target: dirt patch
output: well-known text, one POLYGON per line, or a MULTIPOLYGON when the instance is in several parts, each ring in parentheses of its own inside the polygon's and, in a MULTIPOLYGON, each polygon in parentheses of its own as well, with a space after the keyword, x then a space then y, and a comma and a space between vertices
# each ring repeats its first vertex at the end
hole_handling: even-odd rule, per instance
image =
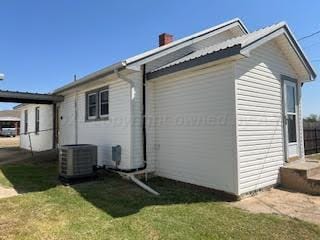
POLYGON ((20 137, 18 136, 14 137, 0 137, 0 148, 11 147, 18 147, 20 143, 20 137))
POLYGON ((240 201, 231 203, 231 205, 247 210, 254 213, 272 213, 281 215, 285 215, 291 217, 299 219, 318 224, 320 224, 320 196, 313 196, 305 194, 287 191, 279 189, 271 189, 271 190, 264 192, 258 194, 258 195, 244 199, 240 201))
POLYGON ((28 159, 33 156, 32 155, 31 152, 23 149, 21 149, 18 147, 2 147, 4 148, 0 148, 0 165, 17 162, 28 159))
POLYGON ((18 195, 17 191, 15 189, 11 188, 5 188, 1 186, 0 187, 0 199, 2 198, 6 198, 18 195))

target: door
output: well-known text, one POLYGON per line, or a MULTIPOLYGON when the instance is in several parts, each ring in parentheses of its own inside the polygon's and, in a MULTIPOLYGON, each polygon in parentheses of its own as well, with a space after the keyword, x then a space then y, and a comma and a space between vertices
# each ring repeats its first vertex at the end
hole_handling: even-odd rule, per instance
POLYGON ((284 89, 283 87, 284 95, 284 101, 285 133, 286 137, 285 138, 286 140, 287 158, 290 158, 299 156, 299 151, 298 124, 298 120, 299 118, 297 108, 298 110, 297 103, 297 86, 296 82, 290 81, 284 81, 284 89))

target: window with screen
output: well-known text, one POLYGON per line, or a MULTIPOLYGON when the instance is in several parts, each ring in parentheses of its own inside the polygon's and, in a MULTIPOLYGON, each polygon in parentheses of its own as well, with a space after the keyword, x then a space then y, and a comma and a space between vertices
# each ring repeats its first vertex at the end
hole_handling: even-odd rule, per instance
POLYGON ((97 93, 91 93, 87 95, 87 118, 90 119, 96 119, 97 117, 97 93))
POLYGON ((28 132, 28 110, 25 110, 24 113, 24 131, 26 135, 28 132))
POLYGON ((99 110, 100 108, 99 114, 100 118, 103 118, 108 117, 109 113, 109 96, 108 98, 109 94, 108 88, 99 92, 99 110))
POLYGON ((97 120, 108 119, 109 113, 109 89, 110 88, 107 87, 103 88, 91 91, 86 94, 86 120, 97 120))
POLYGON ((37 134, 39 133, 40 123, 40 111, 39 107, 36 107, 35 110, 35 133, 37 134))
POLYGON ((288 142, 291 143, 296 143, 297 141, 297 126, 296 119, 297 115, 296 110, 296 86, 292 84, 288 85, 286 85, 286 96, 287 120, 288 138, 288 142))

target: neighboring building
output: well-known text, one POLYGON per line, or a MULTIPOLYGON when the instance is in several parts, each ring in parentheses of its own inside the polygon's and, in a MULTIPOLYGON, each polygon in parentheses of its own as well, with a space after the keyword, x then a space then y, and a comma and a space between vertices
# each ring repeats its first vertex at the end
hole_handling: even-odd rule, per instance
MULTIPOLYGON (((117 63, 57 89, 54 94, 64 96, 64 101, 53 106, 53 110, 45 106, 43 111, 48 111, 40 121, 52 122, 56 131, 48 138, 48 147, 54 138, 59 145, 87 143, 98 145, 98 164, 114 167, 107 159, 109 145, 120 145, 122 149, 122 157, 118 168, 127 171, 146 168, 160 176, 220 190, 235 195, 239 195, 277 184, 280 168, 289 158, 304 158, 301 100, 301 85, 315 79, 316 75, 314 71, 286 23, 279 23, 251 33, 238 18, 171 43, 172 36, 165 34, 160 35, 160 47, 117 63), (53 121, 48 120, 51 115, 57 116, 53 121)), ((30 116, 28 124, 35 126, 30 116)), ((35 106, 27 106, 29 110, 35 106)))
POLYGON ((14 136, 19 135, 20 131, 20 112, 15 110, 2 110, 4 111, 0 111, 0 135, 5 136, 14 136))

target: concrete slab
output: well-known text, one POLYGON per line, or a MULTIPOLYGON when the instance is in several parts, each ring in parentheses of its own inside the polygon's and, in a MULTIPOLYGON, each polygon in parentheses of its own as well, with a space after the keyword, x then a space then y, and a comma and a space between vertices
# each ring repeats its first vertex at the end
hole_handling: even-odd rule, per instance
POLYGON ((20 138, 19 136, 13 137, 4 137, 0 136, 0 148, 15 147, 19 147, 20 142, 20 138))
POLYGON ((5 188, 1 186, 0 187, 0 199, 5 198, 6 198, 19 195, 17 191, 15 189, 11 188, 5 188))
POLYGON ((296 218, 316 224, 320 224, 320 196, 312 196, 305 194, 301 193, 291 192, 279 189, 272 189, 266 192, 262 192, 255 196, 247 198, 237 202, 230 203, 232 206, 244 209, 254 213, 272 213, 291 217, 296 218))
POLYGON ((315 168, 320 167, 320 163, 318 161, 314 160, 311 160, 308 159, 304 160, 300 160, 285 164, 283 167, 284 168, 294 169, 301 170, 309 170, 315 168))

